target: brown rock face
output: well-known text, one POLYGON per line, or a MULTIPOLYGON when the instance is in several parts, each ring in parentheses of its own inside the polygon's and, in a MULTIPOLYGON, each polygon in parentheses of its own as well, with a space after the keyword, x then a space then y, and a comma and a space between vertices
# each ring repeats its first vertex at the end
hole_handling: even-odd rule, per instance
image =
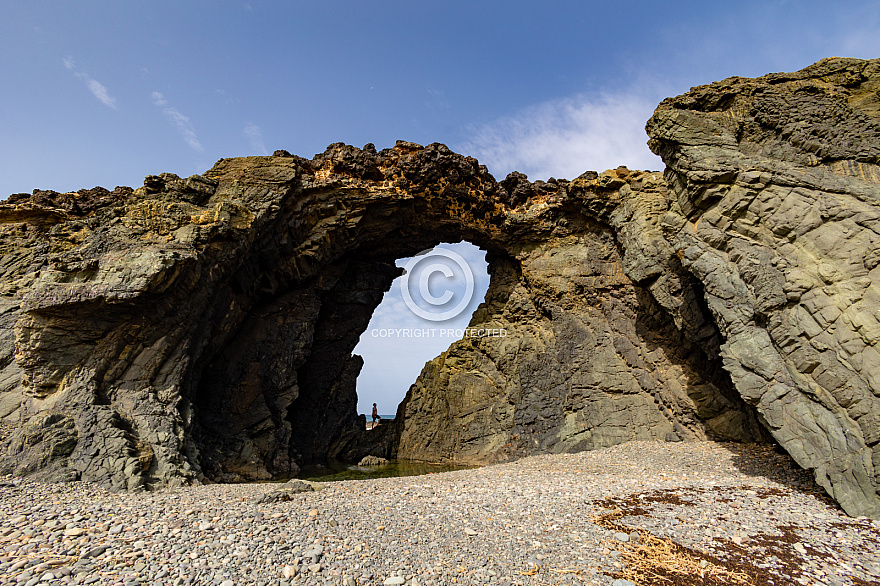
POLYGON ((662 103, 648 125, 652 148, 668 163, 666 174, 619 170, 544 183, 513 174, 499 184, 477 161, 436 144, 425 147, 403 142, 381 152, 336 144, 310 161, 278 151, 271 157, 223 159, 201 177, 149 176, 142 188, 14 195, 0 206, 0 410, 8 431, 0 458, 0 471, 56 479, 79 478, 128 489, 211 480, 265 479, 290 475, 303 463, 338 455, 356 461, 367 454, 479 464, 537 453, 591 449, 634 439, 679 440, 702 438, 753 441, 772 435, 852 514, 878 515, 880 355, 874 349, 878 336, 878 156, 878 61, 827 60, 796 74, 726 80, 662 103), (398 410, 397 422, 367 434, 356 412, 355 382, 363 361, 351 353, 383 294, 400 271, 393 262, 439 244, 465 239, 487 250, 492 283, 472 321, 473 328, 504 329, 506 337, 463 338, 426 366, 398 410))

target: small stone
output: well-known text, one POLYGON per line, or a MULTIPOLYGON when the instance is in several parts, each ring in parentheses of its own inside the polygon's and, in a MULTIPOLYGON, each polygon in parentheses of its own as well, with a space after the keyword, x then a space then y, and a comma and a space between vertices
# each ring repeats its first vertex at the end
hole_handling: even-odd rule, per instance
POLYGON ((470 536, 474 536, 478 535, 478 532, 473 529, 469 527, 465 527, 464 529, 464 533, 470 536))
POLYGON ((291 578, 295 576, 297 572, 297 568, 293 566, 287 565, 282 569, 282 573, 283 577, 287 579, 291 578))
POLYGON ((612 586, 637 586, 636 584, 630 581, 623 579, 617 579, 612 582, 612 586))
POLYGON ((86 533, 86 530, 81 528, 72 528, 64 531, 64 536, 74 537, 78 537, 86 533))
POLYGON ((308 565, 308 570, 313 573, 317 573, 321 571, 322 567, 321 564, 315 563, 316 564, 312 564, 308 565))
POLYGON ((87 551, 82 557, 87 558, 97 557, 103 554, 109 547, 108 545, 100 545, 102 546, 95 547, 87 551))
POLYGON ((631 537, 627 534, 622 532, 618 532, 614 534, 614 538, 619 541, 624 542, 629 542, 630 538, 631 537))
POLYGON ((219 586, 234 586, 234 582, 231 580, 226 580, 222 582, 221 582, 219 586))
POLYGON ((386 586, 403 585, 406 580, 401 576, 392 576, 387 578, 383 581, 383 585, 386 586))
POLYGON ((312 517, 318 516, 319 513, 317 509, 313 509, 308 512, 308 514, 311 518, 312 517))

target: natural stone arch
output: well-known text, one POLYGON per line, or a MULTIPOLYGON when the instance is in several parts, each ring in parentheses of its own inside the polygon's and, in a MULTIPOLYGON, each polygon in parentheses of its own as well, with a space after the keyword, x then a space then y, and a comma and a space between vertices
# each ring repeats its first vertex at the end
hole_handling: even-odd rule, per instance
POLYGON ((127 488, 214 479, 254 478, 285 474, 307 459, 377 449, 417 458, 483 462, 538 452, 596 447, 634 438, 760 438, 752 407, 766 430, 852 515, 880 515, 880 352, 880 233, 877 226, 880 174, 880 62, 834 58, 794 73, 724 80, 663 102, 647 125, 651 146, 668 165, 664 174, 618 170, 567 181, 529 182, 515 173, 498 184, 478 162, 437 145, 401 144, 378 153, 337 144, 310 161, 279 152, 274 156, 222 160, 202 177, 150 176, 142 188, 14 195, 0 206, 0 416, 16 421, 3 445, 0 471, 49 478, 79 478, 127 488), (352 398, 358 359, 349 355, 355 339, 396 272, 392 261, 442 241, 464 238, 488 250, 493 283, 473 323, 504 324, 513 334, 503 342, 462 340, 427 366, 399 409, 400 426, 367 437, 359 431, 352 398))
MULTIPOLYGON (((84 193, 72 199, 90 204, 90 216, 73 207, 32 235, 63 251, 46 255, 51 270, 35 275, 17 313, 16 340, 26 402, 22 413, 35 418, 12 437, 10 447, 44 475, 60 473, 130 488, 159 483, 187 482, 204 476, 216 480, 264 479, 294 473, 299 464, 335 455, 358 457, 371 450, 413 458, 478 463, 534 453, 600 447, 631 439, 758 438, 760 427, 721 375, 692 384, 708 359, 666 324, 665 335, 641 324, 640 317, 664 323, 658 307, 625 275, 614 233, 602 220, 626 188, 664 197, 660 175, 622 171, 577 180, 530 183, 517 174, 498 184, 476 160, 454 154, 442 145, 420 146, 402 142, 383 153, 336 144, 311 161, 288 155, 221 160, 207 173, 184 180, 172 175, 149 177, 137 191, 84 193), (487 250, 492 281, 489 296, 473 320, 507 327, 505 340, 464 340, 428 366, 403 403, 400 426, 366 436, 356 414, 355 380, 362 364, 351 352, 383 294, 399 271, 393 261, 444 242, 465 239, 487 250), (29 441, 48 427, 64 442, 61 455, 49 449, 61 440, 29 441), (69 233, 85 233, 78 247, 62 250, 69 233), (37 413, 53 413, 51 424, 40 419, 37 413), (46 340, 65 343, 49 348, 46 340)), ((12 200, 23 210, 26 199, 12 200)))

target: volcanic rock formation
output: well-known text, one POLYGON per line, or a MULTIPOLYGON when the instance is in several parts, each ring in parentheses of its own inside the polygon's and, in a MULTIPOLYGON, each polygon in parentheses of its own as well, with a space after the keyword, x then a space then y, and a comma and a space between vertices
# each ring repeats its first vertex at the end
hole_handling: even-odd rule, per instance
POLYGON ((14 195, 0 205, 0 414, 8 431, 0 456, 0 472, 99 482, 113 488, 135 489, 208 480, 230 481, 290 476, 301 464, 335 456, 357 461, 367 454, 479 464, 532 454, 598 448, 633 439, 758 441, 772 435, 850 514, 878 516, 880 468, 880 209, 880 60, 829 59, 796 73, 724 80, 662 103, 648 124, 651 147, 668 165, 665 174, 618 169, 575 179, 531 182, 516 172, 499 183, 476 161, 436 144, 424 147, 403 141, 386 151, 335 144, 310 161, 278 150, 273 156, 223 159, 201 177, 149 176, 142 188, 14 195), (487 250, 491 287, 470 325, 506 329, 505 338, 465 338, 426 366, 400 406, 396 422, 368 433, 356 411, 355 382, 363 361, 351 353, 383 294, 400 271, 394 261, 444 242, 469 241, 487 250))

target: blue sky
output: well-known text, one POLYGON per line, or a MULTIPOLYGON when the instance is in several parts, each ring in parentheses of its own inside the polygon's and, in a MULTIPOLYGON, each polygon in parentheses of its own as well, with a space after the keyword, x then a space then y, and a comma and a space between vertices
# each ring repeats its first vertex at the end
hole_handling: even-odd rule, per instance
POLYGON ((825 56, 880 57, 880 2, 745 1, 741 2, 517 2, 329 1, 319 2, 119 1, 0 1, 0 75, 0 197, 37 188, 65 191, 96 186, 141 185, 144 176, 167 171, 186 176, 206 170, 220 157, 271 153, 278 148, 309 157, 336 141, 389 147, 399 138, 424 144, 437 141, 480 159, 499 180, 514 168, 536 179, 575 176, 588 169, 600 170, 621 165, 658 170, 663 165, 645 147, 644 123, 661 99, 728 76, 797 70, 825 56))

